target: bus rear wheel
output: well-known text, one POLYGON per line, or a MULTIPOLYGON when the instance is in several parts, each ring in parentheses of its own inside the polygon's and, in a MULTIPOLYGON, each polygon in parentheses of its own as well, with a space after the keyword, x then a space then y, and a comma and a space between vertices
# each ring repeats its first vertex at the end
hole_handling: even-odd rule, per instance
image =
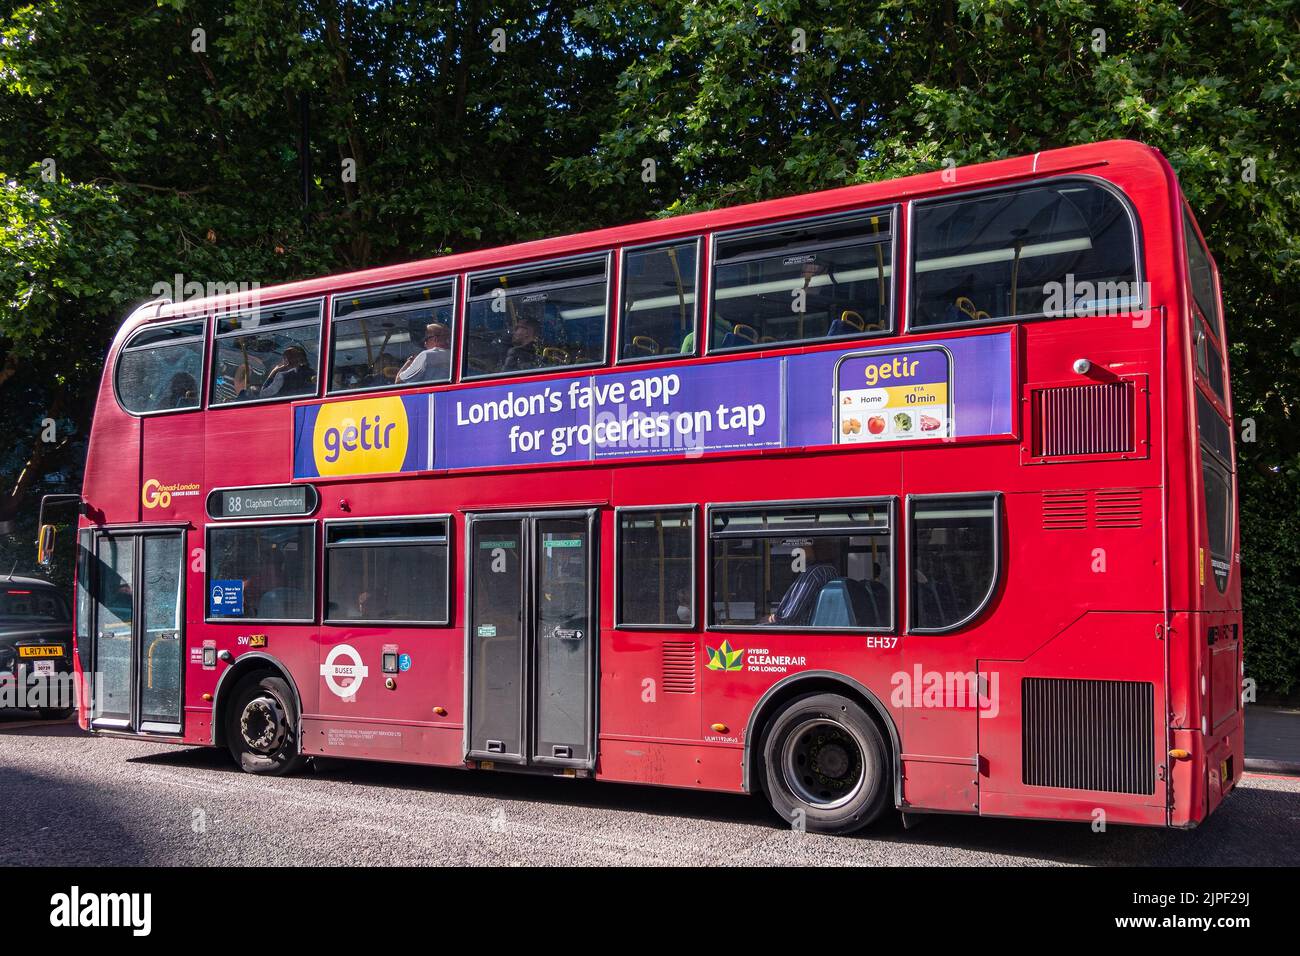
POLYGON ((889 750, 878 726, 855 700, 837 694, 818 693, 794 699, 769 723, 763 746, 765 789, 773 809, 790 825, 817 833, 848 834, 868 825, 886 808, 890 782, 889 750))
POLYGON ((230 705, 227 709, 225 732, 228 747, 236 763, 246 772, 263 775, 282 775, 301 769, 306 759, 299 753, 296 735, 298 717, 291 688, 282 678, 265 674, 254 674, 245 679, 235 688, 230 705))

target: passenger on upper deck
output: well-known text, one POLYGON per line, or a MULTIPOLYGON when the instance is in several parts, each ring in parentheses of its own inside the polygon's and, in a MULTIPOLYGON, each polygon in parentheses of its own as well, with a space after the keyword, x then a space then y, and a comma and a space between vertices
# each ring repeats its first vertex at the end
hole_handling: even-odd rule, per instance
POLYGON ((536 318, 529 316, 518 316, 511 329, 511 345, 506 354, 502 366, 501 371, 513 371, 539 368, 542 364, 540 349, 540 323, 536 318))
POLYGON ((270 370, 260 390, 260 397, 270 397, 280 395, 306 394, 315 390, 315 373, 308 363, 305 349, 298 345, 285 346, 280 362, 270 370))
POLYGON ((173 375, 169 382, 166 396, 162 408, 183 408, 197 403, 198 387, 193 375, 182 371, 173 375))
POLYGON ((450 376, 450 350, 451 338, 450 329, 442 323, 431 323, 427 325, 423 351, 409 357, 397 373, 396 381, 400 383, 437 382, 447 381, 450 376))

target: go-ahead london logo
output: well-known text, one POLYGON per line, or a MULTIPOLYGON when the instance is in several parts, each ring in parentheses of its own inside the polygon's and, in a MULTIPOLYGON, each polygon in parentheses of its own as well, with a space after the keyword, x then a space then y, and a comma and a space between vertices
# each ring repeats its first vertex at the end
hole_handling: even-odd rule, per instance
POLYGON ((354 698, 368 672, 368 667, 364 665, 358 651, 350 645, 341 644, 332 648, 320 668, 320 672, 331 692, 344 700, 354 698))

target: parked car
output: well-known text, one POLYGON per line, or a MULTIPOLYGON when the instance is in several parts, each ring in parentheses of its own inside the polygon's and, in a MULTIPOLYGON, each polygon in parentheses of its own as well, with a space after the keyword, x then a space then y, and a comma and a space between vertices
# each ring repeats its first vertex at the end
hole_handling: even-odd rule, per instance
POLYGON ((60 590, 45 579, 11 575, 0 578, 0 706, 6 709, 20 707, 36 709, 44 719, 62 719, 72 714, 72 617, 68 601, 60 590))

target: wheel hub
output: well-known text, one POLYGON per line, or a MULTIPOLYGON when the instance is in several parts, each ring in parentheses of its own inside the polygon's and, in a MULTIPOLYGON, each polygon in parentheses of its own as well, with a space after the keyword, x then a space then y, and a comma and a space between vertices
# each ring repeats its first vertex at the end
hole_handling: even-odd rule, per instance
POLYGON ((854 798, 864 784, 865 768, 861 745, 844 726, 828 718, 809 718, 789 732, 782 750, 782 769, 786 782, 796 797, 808 805, 821 809, 831 809, 844 805, 854 798))
POLYGON ((284 713, 278 701, 269 696, 261 696, 249 701, 242 712, 240 722, 241 735, 245 744, 252 750, 259 753, 268 754, 278 749, 283 742, 287 733, 287 728, 284 713))
POLYGON ((828 741, 822 740, 815 750, 813 757, 814 772, 820 777, 830 780, 839 780, 845 777, 850 768, 851 760, 849 753, 839 741, 828 741))

